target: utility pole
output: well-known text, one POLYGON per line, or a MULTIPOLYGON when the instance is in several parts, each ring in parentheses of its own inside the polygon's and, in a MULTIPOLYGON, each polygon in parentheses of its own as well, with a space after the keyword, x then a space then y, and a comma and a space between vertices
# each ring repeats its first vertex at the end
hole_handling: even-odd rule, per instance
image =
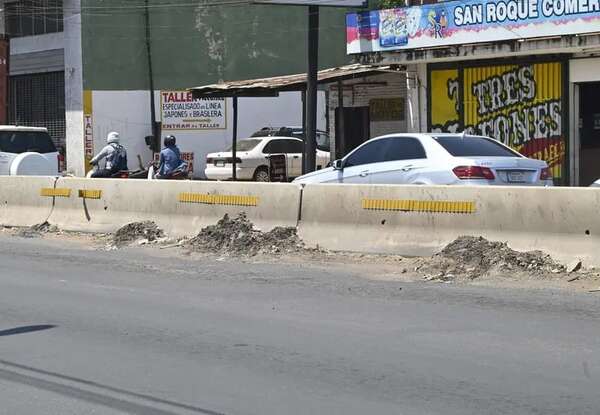
POLYGON ((149 0, 145 0, 144 16, 145 18, 145 39, 147 55, 147 59, 149 83, 151 120, 151 129, 154 142, 154 151, 160 151, 160 137, 158 136, 158 132, 156 118, 156 113, 154 91, 153 66, 152 62, 151 37, 149 7, 149 0))
POLYGON ((304 154, 303 173, 313 172, 316 167, 316 138, 317 116, 317 96, 318 74, 318 50, 319 46, 318 42, 319 32, 319 5, 308 5, 308 62, 307 79, 306 102, 306 124, 304 154))
POLYGON ((237 180, 237 138, 238 132, 237 134, 238 126, 238 97, 234 95, 233 100, 233 121, 232 144, 232 180, 235 181, 237 180))

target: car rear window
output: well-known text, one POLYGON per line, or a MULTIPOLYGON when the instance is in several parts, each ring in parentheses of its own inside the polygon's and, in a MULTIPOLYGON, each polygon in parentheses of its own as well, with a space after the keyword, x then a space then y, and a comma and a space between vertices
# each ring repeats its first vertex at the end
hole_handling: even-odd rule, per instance
MULTIPOLYGON (((254 139, 250 139, 246 140, 241 140, 237 142, 236 151, 249 151, 255 148, 262 140, 254 139)), ((232 146, 231 146, 226 150, 228 151, 232 151, 232 146)))
POLYGON ((503 146, 491 138, 467 136, 443 136, 434 138, 447 152, 456 157, 522 157, 519 153, 513 151, 503 146))
POLYGON ((55 146, 49 134, 45 132, 33 131, 0 131, 0 152, 14 153, 18 154, 26 152, 53 153, 57 151, 55 146))

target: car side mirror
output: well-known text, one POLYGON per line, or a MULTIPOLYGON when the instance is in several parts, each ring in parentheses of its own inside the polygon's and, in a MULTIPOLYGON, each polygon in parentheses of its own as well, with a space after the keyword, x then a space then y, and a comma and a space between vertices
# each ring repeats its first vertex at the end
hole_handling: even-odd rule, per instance
POLYGON ((343 170, 343 160, 339 159, 332 161, 332 166, 334 170, 343 170))

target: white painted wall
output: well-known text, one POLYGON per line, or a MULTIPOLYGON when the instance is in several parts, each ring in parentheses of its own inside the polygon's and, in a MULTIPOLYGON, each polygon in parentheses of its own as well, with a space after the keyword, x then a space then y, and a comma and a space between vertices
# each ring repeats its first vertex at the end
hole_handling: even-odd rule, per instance
MULTIPOLYGON (((151 134, 150 119, 150 106, 149 91, 93 91, 92 96, 94 140, 94 152, 97 153, 105 144, 105 138, 110 131, 116 131, 120 133, 123 145, 127 148, 130 169, 138 168, 137 155, 141 156, 144 164, 151 160, 152 155, 150 149, 145 145, 144 137, 151 134)), ((238 102, 238 138, 246 138, 262 127, 269 126, 301 125, 302 115, 301 93, 289 92, 274 98, 240 98, 238 102)), ((232 99, 227 99, 227 130, 205 130, 175 131, 163 130, 162 135, 172 134, 176 136, 178 145, 182 152, 194 152, 194 176, 200 178, 204 177, 204 173, 206 154, 222 150, 230 146, 232 139, 232 99)), ((318 128, 325 129, 325 98, 322 91, 319 95, 319 105, 318 128)), ((160 99, 158 90, 155 94, 158 122, 161 116, 159 107, 160 99)))
POLYGON ((600 58, 587 58, 585 59, 573 59, 569 61, 569 74, 570 82, 572 83, 589 82, 600 81, 600 58))

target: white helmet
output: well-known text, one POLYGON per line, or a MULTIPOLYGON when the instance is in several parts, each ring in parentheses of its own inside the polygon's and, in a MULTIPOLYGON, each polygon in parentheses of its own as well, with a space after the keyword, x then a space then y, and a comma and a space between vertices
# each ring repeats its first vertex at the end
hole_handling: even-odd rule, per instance
POLYGON ((120 138, 119 133, 115 132, 110 132, 107 136, 107 143, 109 144, 116 143, 118 144, 120 140, 120 138))

